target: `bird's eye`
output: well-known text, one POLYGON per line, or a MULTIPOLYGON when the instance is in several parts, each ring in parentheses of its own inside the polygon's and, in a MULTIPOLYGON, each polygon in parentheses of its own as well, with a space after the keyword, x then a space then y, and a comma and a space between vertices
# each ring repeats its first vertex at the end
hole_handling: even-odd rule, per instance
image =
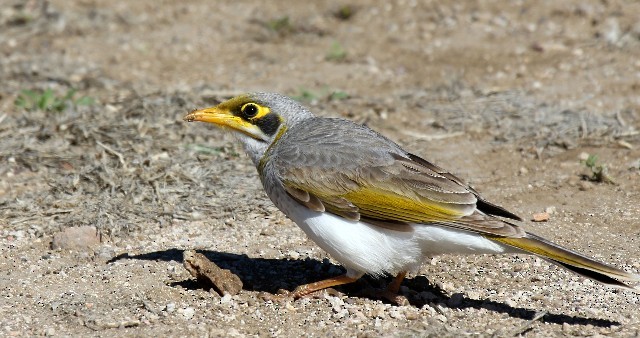
POLYGON ((255 117, 258 113, 259 111, 259 107, 255 104, 251 103, 247 103, 249 104, 245 104, 241 109, 241 113, 242 112, 245 118, 251 118, 255 117))

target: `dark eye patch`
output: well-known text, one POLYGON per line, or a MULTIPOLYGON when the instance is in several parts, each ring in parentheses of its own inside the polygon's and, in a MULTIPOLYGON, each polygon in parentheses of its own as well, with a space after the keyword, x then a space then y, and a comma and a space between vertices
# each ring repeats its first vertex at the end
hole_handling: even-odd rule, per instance
POLYGON ((270 113, 260 118, 256 121, 255 120, 255 125, 259 127, 264 134, 270 136, 274 135, 277 131, 281 124, 281 120, 280 120, 279 116, 274 113, 270 113))

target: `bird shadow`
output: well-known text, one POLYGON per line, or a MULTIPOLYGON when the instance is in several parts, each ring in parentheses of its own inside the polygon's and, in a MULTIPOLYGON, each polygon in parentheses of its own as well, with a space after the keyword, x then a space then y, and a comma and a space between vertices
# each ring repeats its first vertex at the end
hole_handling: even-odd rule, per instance
MULTIPOLYGON (((243 283, 243 290, 263 292, 274 294, 282 289, 292 290, 297 286, 336 276, 344 273, 344 269, 340 266, 333 264, 327 259, 320 261, 308 258, 299 260, 281 259, 251 258, 246 255, 206 250, 197 250, 221 268, 229 270, 238 276, 243 283)), ((464 309, 469 308, 486 310, 506 314, 511 317, 526 320, 533 320, 539 312, 535 310, 511 306, 505 303, 484 299, 472 299, 455 295, 449 296, 440 288, 432 283, 424 276, 405 279, 402 285, 407 287, 409 291, 404 293, 412 306, 421 307, 427 304, 438 304, 449 308, 464 309)), ((543 323, 581 325, 592 325, 596 327, 608 327, 622 325, 618 322, 605 319, 598 319, 561 314, 547 313, 540 318, 535 318, 543 323)), ((125 259, 137 260, 170 261, 182 262, 184 250, 179 249, 171 249, 134 255, 125 253, 109 259, 108 264, 125 259)), ((383 288, 391 279, 376 279, 366 276, 356 282, 335 288, 351 296, 372 298, 362 291, 373 288, 383 288)), ((204 289, 194 278, 170 283, 171 287, 180 287, 191 290, 204 289)))

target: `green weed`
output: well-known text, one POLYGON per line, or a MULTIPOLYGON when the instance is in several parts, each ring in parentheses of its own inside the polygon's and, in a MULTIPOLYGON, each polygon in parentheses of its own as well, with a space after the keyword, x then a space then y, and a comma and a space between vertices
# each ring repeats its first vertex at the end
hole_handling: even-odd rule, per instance
POLYGON ((344 100, 348 98, 349 98, 349 94, 343 91, 341 91, 337 90, 339 91, 334 91, 330 94, 329 99, 332 100, 344 100))
POLYGON ((344 47, 338 42, 334 42, 331 46, 329 52, 326 54, 325 59, 329 61, 341 61, 345 59, 347 55, 347 53, 344 47))
POLYGON ((55 112, 61 112, 70 106, 83 106, 95 104, 93 98, 85 96, 75 99, 76 89, 69 89, 64 96, 57 96, 52 89, 47 89, 43 91, 39 90, 23 90, 15 101, 14 104, 19 108, 29 111, 33 111, 37 110, 55 112))
POLYGON ((287 33, 293 31, 293 27, 289 17, 288 16, 284 16, 274 19, 270 20, 266 22, 266 26, 271 30, 278 33, 287 33))
POLYGON ((318 99, 318 95, 315 93, 309 90, 304 88, 300 88, 298 94, 292 96, 293 99, 300 102, 309 102, 318 99))
POLYGON ((355 12, 355 7, 354 7, 350 5, 344 5, 340 7, 334 12, 334 17, 341 20, 345 21, 350 19, 354 16, 355 12))
POLYGON ((587 179, 596 182, 615 184, 615 182, 612 177, 608 173, 608 167, 604 164, 598 163, 598 156, 590 153, 586 160, 582 161, 585 166, 590 170, 591 174, 589 175, 585 175, 587 179))

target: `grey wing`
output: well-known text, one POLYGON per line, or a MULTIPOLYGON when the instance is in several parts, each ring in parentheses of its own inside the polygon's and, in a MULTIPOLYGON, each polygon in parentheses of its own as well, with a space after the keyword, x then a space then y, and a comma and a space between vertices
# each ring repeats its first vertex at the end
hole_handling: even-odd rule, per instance
POLYGON ((453 175, 430 163, 401 149, 398 145, 369 129, 344 120, 319 119, 283 136, 274 151, 272 158, 276 174, 291 196, 311 209, 321 211, 327 210, 351 219, 365 217, 379 221, 395 223, 410 222, 421 222, 456 223, 447 225, 495 235, 515 235, 521 232, 517 227, 484 215, 484 210, 478 213, 479 205, 490 211, 497 210, 499 216, 505 215, 518 217, 503 209, 483 201, 474 190, 453 175), (396 200, 395 205, 387 205, 390 199, 396 200), (374 197, 367 193, 375 191, 374 197))

